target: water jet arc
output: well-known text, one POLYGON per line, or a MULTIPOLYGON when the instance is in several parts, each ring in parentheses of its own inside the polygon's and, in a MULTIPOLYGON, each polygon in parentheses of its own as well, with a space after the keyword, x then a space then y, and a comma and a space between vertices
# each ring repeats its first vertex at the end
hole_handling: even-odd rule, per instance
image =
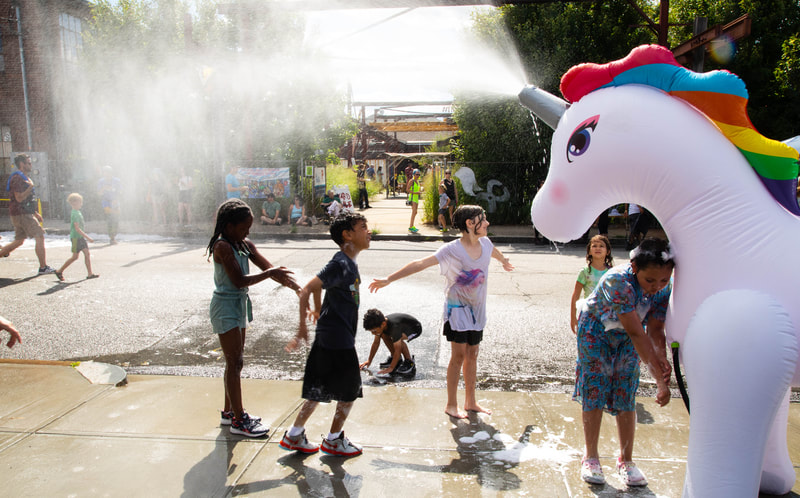
POLYGON ((518 97, 521 104, 532 112, 551 128, 555 130, 561 117, 569 106, 568 102, 545 91, 533 85, 528 85, 519 93, 518 97))

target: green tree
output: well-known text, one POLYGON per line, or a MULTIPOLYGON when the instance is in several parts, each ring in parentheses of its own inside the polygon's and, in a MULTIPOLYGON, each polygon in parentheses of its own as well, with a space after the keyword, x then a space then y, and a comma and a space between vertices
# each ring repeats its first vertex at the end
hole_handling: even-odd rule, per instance
POLYGON ((747 86, 749 94, 748 112, 754 125, 765 136, 781 140, 800 134, 800 124, 797 117, 800 113, 800 90, 798 83, 798 69, 800 65, 800 50, 797 45, 800 34, 800 4, 795 0, 775 0, 768 2, 749 0, 672 0, 670 4, 670 20, 675 23, 689 23, 689 26, 675 27, 671 32, 671 39, 674 44, 692 38, 691 24, 696 16, 708 17, 708 26, 728 23, 745 14, 749 14, 752 20, 751 34, 734 42, 732 59, 706 57, 704 70, 726 69, 740 76, 747 86))
MULTIPOLYGON (((235 162, 242 166, 299 163, 323 164, 357 129, 344 111, 344 92, 336 89, 322 73, 324 66, 303 45, 304 24, 301 17, 286 11, 272 11, 251 2, 205 0, 95 0, 92 6, 92 17, 85 35, 84 52, 67 95, 70 132, 93 164, 111 163, 125 176, 134 200, 145 199, 143 180, 150 169, 160 167, 171 177, 182 166, 194 173, 211 210, 216 204, 227 163, 235 162), (191 20, 191 32, 186 29, 185 19, 191 20)), ((296 187, 302 189, 300 178, 293 169, 296 187)))

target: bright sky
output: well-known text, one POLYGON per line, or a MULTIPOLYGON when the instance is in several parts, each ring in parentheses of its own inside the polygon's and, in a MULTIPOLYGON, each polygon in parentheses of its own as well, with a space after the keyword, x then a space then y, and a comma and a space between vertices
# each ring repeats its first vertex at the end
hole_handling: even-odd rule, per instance
MULTIPOLYGON (((472 85, 490 75, 498 76, 497 64, 508 65, 496 55, 483 54, 484 49, 476 45, 469 32, 471 22, 470 13, 478 9, 491 9, 491 6, 429 7, 413 9, 379 9, 322 11, 309 14, 306 43, 326 52, 336 66, 342 68, 340 77, 352 85, 354 101, 417 100, 448 100, 452 98, 451 89, 468 83, 472 85)), ((511 79, 515 82, 508 86, 506 76, 501 76, 507 87, 500 91, 516 95, 524 85, 518 71, 511 79)), ((507 66, 498 73, 509 73, 507 66)), ((497 86, 498 81, 493 81, 490 86, 497 86)))

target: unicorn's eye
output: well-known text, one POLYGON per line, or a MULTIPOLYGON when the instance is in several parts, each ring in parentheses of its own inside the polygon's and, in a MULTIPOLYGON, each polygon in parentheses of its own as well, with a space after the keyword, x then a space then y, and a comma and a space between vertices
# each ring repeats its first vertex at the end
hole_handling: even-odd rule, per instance
POLYGON ((588 149, 591 142, 591 136, 597 126, 599 119, 599 115, 590 118, 581 123, 573 132, 570 137, 567 147, 566 154, 568 162, 573 162, 574 159, 585 153, 588 149))

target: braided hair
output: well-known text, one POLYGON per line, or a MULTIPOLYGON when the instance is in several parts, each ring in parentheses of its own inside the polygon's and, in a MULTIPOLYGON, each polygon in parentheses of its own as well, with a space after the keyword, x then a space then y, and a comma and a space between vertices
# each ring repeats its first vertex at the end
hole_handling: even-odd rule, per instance
POLYGON ((233 198, 227 200, 220 205, 217 211, 214 233, 209 242, 206 252, 209 261, 213 255, 213 249, 216 242, 221 236, 223 231, 228 224, 236 224, 241 222, 252 216, 252 212, 249 206, 243 201, 237 198, 233 198))
POLYGON ((592 260, 591 249, 592 242, 599 241, 604 242, 607 252, 604 261, 605 267, 609 268, 613 267, 613 257, 611 253, 611 245, 609 240, 607 236, 599 234, 592 237, 587 244, 586 249, 586 254, 587 268, 591 267, 592 260))

